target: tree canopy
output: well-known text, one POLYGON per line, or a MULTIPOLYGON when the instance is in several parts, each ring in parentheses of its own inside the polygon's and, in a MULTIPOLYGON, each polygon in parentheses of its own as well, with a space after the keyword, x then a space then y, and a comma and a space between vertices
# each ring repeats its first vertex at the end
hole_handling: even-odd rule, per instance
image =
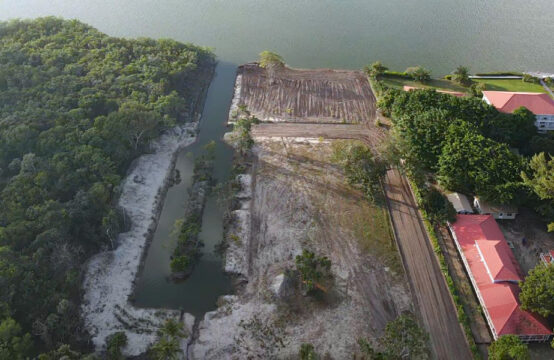
POLYGON ((526 156, 554 147, 551 137, 538 134, 534 124, 535 116, 525 108, 518 109, 512 114, 501 113, 480 99, 472 97, 458 97, 439 93, 432 89, 407 91, 387 89, 379 101, 378 106, 393 122, 393 129, 399 140, 395 145, 410 168, 420 171, 435 173, 445 189, 477 195, 493 203, 519 205, 525 205, 535 208, 545 220, 552 222, 554 218, 554 209, 551 199, 542 196, 548 187, 549 176, 552 172, 546 160, 537 156, 530 169, 531 164, 526 156), (523 155, 517 155, 512 147, 520 148, 523 155), (524 173, 527 180, 521 180, 524 173))
POLYGON ((366 65, 363 70, 367 73, 366 74, 372 77, 377 77, 385 73, 385 71, 389 69, 379 61, 376 61, 370 65, 366 65))
MULTIPOLYGON (((122 217, 116 205, 120 190, 120 182, 132 160, 149 149, 147 144, 168 127, 191 118, 211 77, 215 57, 206 49, 169 40, 112 38, 78 21, 66 21, 52 17, 26 21, 12 21, 0 24, 0 287, 0 323, 15 321, 22 328, 18 335, 26 345, 27 334, 32 333, 38 348, 55 353, 63 342, 82 348, 88 343, 78 316, 82 265, 90 255, 102 248, 109 248, 122 227, 122 217)), ((18 345, 19 353, 24 354, 28 346, 18 345)))
MULTIPOLYGON (((544 206, 539 206, 538 211, 542 213, 547 218, 554 219, 553 209, 552 203, 554 199, 554 159, 551 155, 547 155, 543 152, 533 156, 530 161, 529 166, 531 176, 528 176, 525 171, 520 172, 525 185, 529 187, 540 199, 544 200, 544 206)), ((550 222, 548 226, 548 231, 554 231, 554 222, 550 222)))
POLYGON ((502 336, 491 344, 488 349, 489 355, 489 360, 529 360, 530 357, 527 345, 523 343, 516 335, 506 335, 502 336))
POLYGON ((522 308, 535 312, 545 317, 547 317, 554 314, 554 265, 548 265, 540 264, 531 270, 523 283, 520 283, 521 291, 519 297, 522 304, 522 308))

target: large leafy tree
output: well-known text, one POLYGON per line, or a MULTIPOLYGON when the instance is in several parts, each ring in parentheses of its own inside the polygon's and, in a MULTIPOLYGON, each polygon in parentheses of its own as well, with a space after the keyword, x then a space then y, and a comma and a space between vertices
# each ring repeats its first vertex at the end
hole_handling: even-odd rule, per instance
POLYGON ((533 269, 529 273, 524 282, 520 284, 521 288, 521 292, 519 296, 523 308, 537 313, 545 317, 547 317, 554 314, 554 265, 550 264, 550 265, 539 264, 533 269))
POLYGON ((504 335, 490 345, 488 351, 490 360, 529 360, 530 357, 527 345, 523 343, 516 335, 504 335))
POLYGON ((498 203, 514 203, 523 190, 519 180, 519 174, 524 167, 524 162, 522 158, 511 152, 507 146, 496 142, 483 136, 472 125, 462 122, 457 122, 450 125, 446 134, 445 145, 439 159, 439 179, 448 189, 463 192, 476 193, 486 200, 498 203))
MULTIPOLYGON (((549 219, 553 219, 552 212, 554 197, 554 159, 551 155, 547 155, 543 152, 533 156, 529 164, 531 176, 528 176, 526 172, 522 170, 521 175, 525 185, 529 187, 540 199, 544 200, 544 203, 538 206, 537 210, 549 219)), ((554 222, 550 222, 548 225, 548 231, 554 231, 554 222)))
POLYGON ((367 75, 375 78, 383 74, 389 69, 379 61, 377 61, 369 65, 364 66, 364 70, 367 75))
POLYGON ((431 109, 424 112, 419 112, 411 116, 407 115, 402 116, 396 119, 395 124, 398 131, 406 145, 405 157, 411 162, 418 162, 421 168, 428 170, 436 170, 438 166, 438 158, 442 152, 442 148, 445 141, 445 134, 451 121, 447 112, 443 110, 435 109, 431 109))
POLYGON ((541 199, 549 199, 554 200, 554 159, 551 155, 547 155, 543 152, 533 156, 529 163, 530 172, 533 175, 529 176, 523 171, 521 175, 526 185, 530 187, 541 199))

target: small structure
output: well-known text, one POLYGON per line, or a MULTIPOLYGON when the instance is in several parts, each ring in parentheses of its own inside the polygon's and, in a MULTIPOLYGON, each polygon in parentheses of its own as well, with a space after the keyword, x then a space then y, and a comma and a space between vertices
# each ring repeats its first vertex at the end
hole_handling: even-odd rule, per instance
POLYGON ((495 340, 504 335, 512 334, 516 335, 524 342, 547 342, 552 335, 552 331, 545 319, 536 314, 523 310, 520 306, 519 297, 520 289, 518 283, 523 280, 521 270, 497 223, 491 215, 463 215, 459 214, 455 223, 449 225, 452 235, 479 301, 488 324, 495 340))
POLYGON ((454 192, 446 195, 447 199, 451 202, 454 208, 458 214, 470 214, 474 213, 474 212, 468 199, 464 194, 456 193, 458 192, 454 192))
POLYGON ((554 250, 550 250, 549 252, 541 253, 540 256, 541 260, 545 265, 554 264, 554 250))
POLYGON ((505 113, 511 113, 518 108, 523 106, 533 113, 536 117, 535 126, 538 128, 539 132, 545 132, 549 130, 554 130, 554 100, 552 100, 548 94, 544 93, 516 92, 494 91, 483 91, 483 100, 494 107, 498 110, 505 113))
POLYGON ((482 200, 475 196, 474 201, 474 206, 480 214, 487 215, 492 215, 496 219, 515 219, 517 212, 517 208, 512 206, 506 206, 494 205, 489 203, 482 200))
MULTIPOLYGON (((435 89, 437 92, 452 95, 457 97, 461 97, 466 96, 466 94, 462 92, 451 91, 435 89)), ((404 91, 418 90, 422 90, 425 88, 420 88, 412 86, 404 85, 403 88, 404 91)))

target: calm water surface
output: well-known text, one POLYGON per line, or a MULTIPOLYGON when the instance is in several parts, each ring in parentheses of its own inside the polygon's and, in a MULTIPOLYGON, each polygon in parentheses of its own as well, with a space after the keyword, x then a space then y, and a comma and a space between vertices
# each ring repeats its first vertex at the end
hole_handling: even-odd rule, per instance
POLYGON ((229 280, 221 273, 221 260, 212 249, 222 238, 222 220, 214 197, 209 197, 203 219, 201 238, 206 244, 202 260, 191 277, 184 283, 174 284, 166 280, 169 274, 170 234, 176 219, 183 216, 193 165, 189 152, 200 154, 202 146, 212 140, 217 140, 215 176, 218 180, 226 180, 233 153, 220 140, 224 132, 237 64, 254 60, 260 51, 268 49, 278 52, 294 67, 326 67, 359 69, 365 64, 379 59, 396 71, 417 64, 430 68, 435 76, 446 74, 460 64, 477 71, 510 70, 540 71, 554 73, 554 2, 550 0, 463 0, 213 0, 48 0, 0 0, 0 20, 53 15, 79 19, 112 36, 170 38, 214 48, 220 62, 205 105, 199 141, 179 154, 177 165, 183 181, 169 190, 156 233, 148 254, 135 296, 136 304, 142 306, 184 308, 188 312, 198 315, 215 308, 216 297, 231 291, 229 280))

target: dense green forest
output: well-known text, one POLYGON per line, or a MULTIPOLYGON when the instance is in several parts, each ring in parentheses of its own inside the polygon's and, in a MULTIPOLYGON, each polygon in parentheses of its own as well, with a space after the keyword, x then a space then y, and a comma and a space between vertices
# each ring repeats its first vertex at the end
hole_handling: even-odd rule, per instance
MULTIPOLYGON (((477 195, 493 203, 525 206, 535 209, 545 221, 552 223, 554 219, 554 210, 551 173, 547 170, 554 165, 548 154, 553 154, 554 140, 551 134, 538 134, 534 124, 535 116, 525 108, 518 109, 512 114, 501 113, 477 97, 456 97, 430 90, 405 91, 387 88, 378 103, 385 114, 391 117, 396 135, 396 147, 406 161, 412 173, 435 174, 441 185, 448 190, 477 195)), ((549 224, 549 229, 554 231, 554 224, 549 224)))
POLYGON ((11 21, 0 25, 0 359, 18 359, 59 348, 62 343, 77 349, 87 349, 87 338, 78 315, 82 276, 86 259, 99 250, 109 248, 122 228, 122 217, 116 206, 121 180, 132 160, 148 150, 148 142, 167 128, 191 118, 211 78, 215 61, 212 53, 206 49, 170 40, 137 39, 131 40, 110 37, 83 23, 52 18, 43 18, 31 21, 11 21))

